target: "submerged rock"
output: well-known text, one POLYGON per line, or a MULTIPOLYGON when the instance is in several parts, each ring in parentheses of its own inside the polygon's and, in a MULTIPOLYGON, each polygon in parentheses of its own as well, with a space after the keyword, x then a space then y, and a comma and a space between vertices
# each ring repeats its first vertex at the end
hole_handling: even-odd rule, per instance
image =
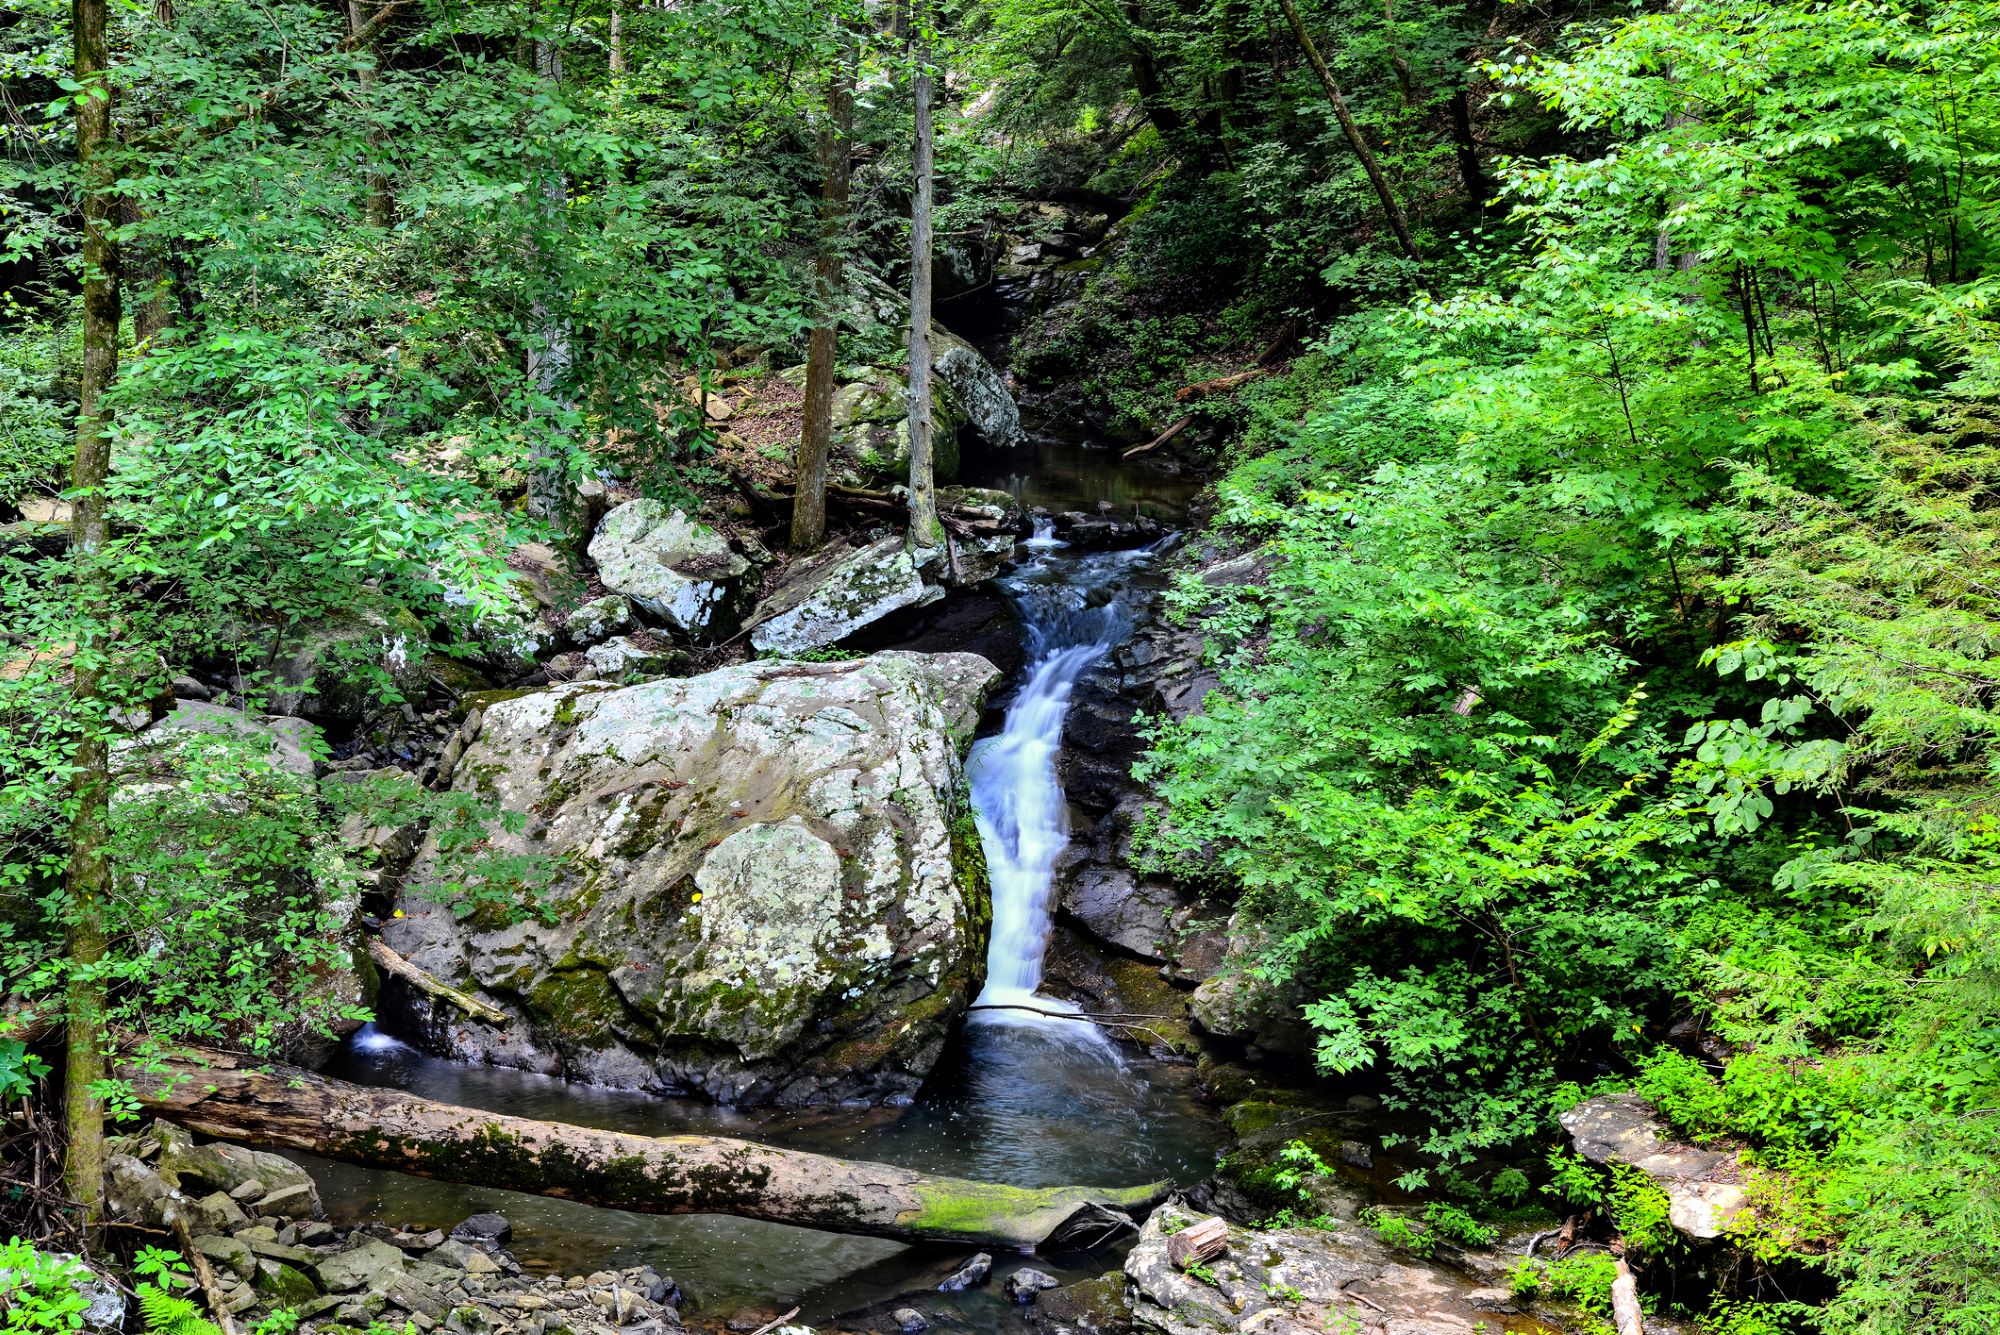
POLYGON ((760 603, 749 619, 752 646, 764 653, 798 653, 830 646, 897 611, 934 602, 944 594, 926 583, 900 537, 892 537, 853 551, 835 550, 794 568, 779 587, 760 603))
POLYGON ((596 563, 604 586, 630 598, 640 609, 673 628, 695 635, 732 630, 733 613, 750 567, 721 534, 656 500, 644 497, 619 506, 605 517, 589 544, 589 555, 596 563))
MULTIPOLYGON (((956 815, 962 753, 998 671, 974 654, 887 654, 840 664, 762 662, 620 688, 579 682, 486 705, 453 784, 534 816, 526 830, 494 839, 496 851, 553 860, 553 923, 477 914, 462 920, 418 889, 405 890, 404 916, 384 929, 390 944, 432 974, 478 991, 520 1019, 505 1030, 465 1021, 434 1034, 435 1045, 458 1056, 741 1104, 904 1099, 916 1092, 968 997, 983 959, 983 885, 969 819, 956 815)), ((421 858, 406 884, 419 888, 435 874, 433 850, 421 858)))

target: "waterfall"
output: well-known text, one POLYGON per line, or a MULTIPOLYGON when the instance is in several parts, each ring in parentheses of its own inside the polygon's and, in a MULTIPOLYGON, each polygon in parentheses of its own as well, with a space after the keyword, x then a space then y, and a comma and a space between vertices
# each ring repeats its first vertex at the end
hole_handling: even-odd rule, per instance
MULTIPOLYGON (((1077 679, 1131 634, 1146 592, 1133 588, 1129 577, 1149 559, 1152 549, 1073 556, 1063 554, 1046 521, 1039 521, 1028 544, 1033 559, 1000 581, 1020 611, 1026 632, 1027 676, 1007 712, 1001 733, 974 744, 966 768, 992 886, 992 928, 986 985, 977 1002, 983 1006, 1026 1006, 1041 1011, 1075 1010, 1071 1004, 1039 996, 1044 953, 1054 908, 1054 867, 1069 841, 1066 802, 1056 767, 1068 706, 1077 679)), ((974 1017, 989 1022, 1076 1026, 1025 1010, 983 1010, 974 1017)))

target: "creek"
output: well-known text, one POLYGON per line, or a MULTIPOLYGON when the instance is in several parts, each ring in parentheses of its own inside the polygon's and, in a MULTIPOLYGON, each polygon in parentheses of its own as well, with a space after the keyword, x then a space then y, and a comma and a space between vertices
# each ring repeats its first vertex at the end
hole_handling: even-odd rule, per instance
MULTIPOLYGON (((699 1102, 583 1086, 508 1069, 468 1066, 424 1055, 370 1027, 350 1042, 327 1073, 490 1111, 652 1134, 719 1134, 1016 1185, 1193 1183, 1209 1173, 1223 1133, 1187 1067, 1155 1062, 1102 1038, 1093 1025, 1020 1011, 981 1010, 963 1027, 911 1107, 740 1111, 699 1102)), ((932 1288, 965 1254, 719 1216, 645 1217, 548 1198, 435 1182, 298 1155, 316 1177, 333 1221, 448 1225, 476 1210, 499 1210, 516 1223, 512 1250, 526 1267, 570 1274, 649 1263, 683 1287, 691 1320, 704 1325, 749 1308, 771 1316, 797 1304, 800 1323, 865 1325, 899 1295, 932 1288)), ((1056 859, 1067 839, 1066 805, 1056 769, 1065 712, 1075 680, 1130 634, 1149 606, 1148 551, 1073 553, 1049 537, 1045 521, 999 585, 1018 614, 1025 661, 997 727, 976 744, 967 769, 993 883, 994 923, 984 1003, 1067 1008, 1038 994, 1056 859)), ((968 480, 1008 490, 1033 506, 1180 517, 1195 484, 1145 467, 1122 467, 1115 452, 1042 427, 1008 460, 969 460, 968 480)), ((962 1294, 926 1293, 920 1306, 935 1324, 995 1333, 1027 1326, 999 1289, 1015 1262, 997 1256, 994 1284, 962 1294)), ((1120 1264, 1122 1248, 1090 1255, 1039 1257, 1033 1263, 1068 1283, 1120 1264)))

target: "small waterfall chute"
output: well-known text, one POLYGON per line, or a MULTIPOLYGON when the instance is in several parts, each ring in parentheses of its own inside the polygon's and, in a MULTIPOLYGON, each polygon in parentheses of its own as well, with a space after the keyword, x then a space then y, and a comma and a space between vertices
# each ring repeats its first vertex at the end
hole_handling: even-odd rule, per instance
POLYGON ((1151 549, 1061 557, 1049 521, 1039 519, 1029 544, 1037 556, 1001 582, 1019 608, 1026 631, 1029 668, 1026 677, 1007 712, 1000 734, 975 743, 966 770, 991 882, 993 922, 986 983, 973 1014, 981 1022, 1039 1026, 1053 1033, 1109 1044, 1094 1025, 1049 1014, 1077 1010, 1071 1003, 1041 995, 1043 959, 1055 906, 1055 867, 1069 841, 1066 801, 1057 768, 1065 720, 1077 679, 1132 633, 1143 592, 1132 588, 1129 576, 1151 556, 1151 549))

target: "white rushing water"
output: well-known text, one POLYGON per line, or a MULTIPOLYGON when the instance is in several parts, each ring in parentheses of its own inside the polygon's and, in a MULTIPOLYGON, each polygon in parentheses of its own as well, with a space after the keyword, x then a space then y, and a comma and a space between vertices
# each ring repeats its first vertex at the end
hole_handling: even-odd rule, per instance
POLYGON ((1144 593, 1131 587, 1130 575, 1150 558, 1151 549, 1067 556, 1042 522, 1028 544, 1034 558, 1000 581, 1020 610, 1026 633, 1027 676, 1006 715, 1001 733, 973 745, 966 770, 992 888, 992 926, 986 985, 977 1002, 981 1007, 1026 1007, 973 1012, 984 1022, 1035 1024, 1096 1035, 1096 1028, 1035 1013, 1077 1009, 1069 1003, 1039 996, 1044 954, 1054 908, 1054 868, 1069 840, 1066 802, 1056 767, 1066 716, 1077 679, 1131 634, 1144 593))

